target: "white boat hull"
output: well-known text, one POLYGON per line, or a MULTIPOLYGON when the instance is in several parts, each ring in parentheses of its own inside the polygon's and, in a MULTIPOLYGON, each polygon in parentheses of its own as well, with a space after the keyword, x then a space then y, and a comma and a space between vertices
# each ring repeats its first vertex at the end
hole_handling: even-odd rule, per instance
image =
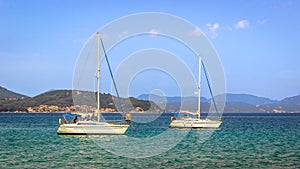
POLYGON ((214 129, 218 129, 222 122, 221 120, 217 120, 201 119, 195 119, 189 118, 191 119, 187 119, 173 120, 172 121, 170 125, 171 128, 201 128, 214 129))
POLYGON ((80 122, 79 120, 79 122, 72 124, 61 124, 57 131, 57 134, 62 135, 121 135, 125 133, 129 126, 129 124, 113 124, 105 122, 80 122))

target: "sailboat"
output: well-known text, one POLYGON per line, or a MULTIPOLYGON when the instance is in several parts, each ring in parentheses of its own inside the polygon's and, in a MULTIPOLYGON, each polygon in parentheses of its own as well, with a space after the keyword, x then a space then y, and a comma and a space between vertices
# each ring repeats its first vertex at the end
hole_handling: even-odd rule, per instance
POLYGON ((188 112, 184 112, 190 114, 194 117, 187 116, 189 117, 181 116, 180 114, 176 116, 171 117, 171 122, 169 127, 174 128, 193 128, 198 129, 196 128, 209 129, 217 129, 221 125, 222 121, 221 119, 217 120, 205 118, 206 119, 201 118, 200 107, 200 89, 201 69, 201 65, 202 65, 207 79, 210 91, 210 92, 216 111, 218 111, 216 105, 215 106, 215 102, 210 85, 207 76, 204 64, 202 61, 201 57, 199 55, 198 59, 199 63, 198 64, 198 108, 197 113, 188 112))
MULTIPOLYGON (((68 114, 63 117, 66 119, 66 116, 72 117, 73 119, 69 121, 64 120, 64 122, 63 123, 61 119, 59 120, 60 126, 57 131, 57 134, 62 135, 121 135, 125 133, 129 126, 129 119, 126 119, 126 122, 122 120, 120 121, 111 121, 109 122, 105 121, 101 121, 100 94, 100 39, 100 34, 101 33, 97 32, 97 43, 98 41, 97 50, 97 108, 95 112, 93 113, 97 115, 97 120, 96 122, 93 118, 89 120, 81 120, 77 121, 77 115, 75 114, 68 114)), ((126 118, 128 117, 126 114, 126 118)))

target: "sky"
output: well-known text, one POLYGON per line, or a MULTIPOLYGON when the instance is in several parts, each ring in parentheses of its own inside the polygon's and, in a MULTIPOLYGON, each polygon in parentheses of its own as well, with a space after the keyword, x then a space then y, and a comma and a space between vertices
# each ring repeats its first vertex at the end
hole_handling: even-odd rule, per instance
MULTIPOLYGON (((140 12, 159 12, 168 13, 182 18, 192 23, 201 29, 207 36, 215 48, 223 65, 228 93, 243 93, 276 99, 280 99, 300 94, 300 53, 299 49, 300 29, 300 1, 280 0, 261 1, 257 0, 251 1, 246 0, 228 1, 207 0, 181 1, 165 0, 141 1, 135 0, 115 1, 56 0, 51 1, 45 0, 0 0, 0 86, 30 96, 34 96, 53 89, 71 89, 74 69, 80 52, 89 37, 106 24, 121 17, 140 12)), ((137 88, 141 85, 134 85, 135 95, 144 94, 137 88)), ((170 95, 176 95, 170 90, 165 94, 170 95)))

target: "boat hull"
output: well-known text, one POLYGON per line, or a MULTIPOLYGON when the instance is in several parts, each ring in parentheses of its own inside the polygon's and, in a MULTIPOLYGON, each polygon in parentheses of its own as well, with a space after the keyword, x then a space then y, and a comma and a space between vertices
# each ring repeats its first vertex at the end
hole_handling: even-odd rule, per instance
POLYGON ((221 120, 217 120, 201 119, 184 119, 182 120, 172 120, 172 121, 169 127, 174 128, 201 128, 206 129, 204 128, 211 129, 218 129, 222 122, 221 120))
POLYGON ((69 124, 61 124, 57 131, 57 134, 62 135, 122 135, 125 133, 129 126, 129 124, 112 124, 104 122, 100 122, 96 123, 87 124, 81 123, 69 124))

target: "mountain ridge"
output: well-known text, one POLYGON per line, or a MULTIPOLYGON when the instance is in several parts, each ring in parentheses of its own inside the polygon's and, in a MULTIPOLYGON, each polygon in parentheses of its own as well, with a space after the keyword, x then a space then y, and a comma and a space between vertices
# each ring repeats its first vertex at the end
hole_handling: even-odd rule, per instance
MULTIPOLYGON (((227 93, 226 96, 225 112, 230 113, 258 113, 262 112, 269 113, 289 113, 300 112, 300 95, 296 95, 291 97, 287 97, 281 100, 275 100, 264 97, 260 97, 249 94, 239 94, 227 93)), ((70 90, 51 90, 32 97, 30 97, 14 92, 0 86, 0 111, 27 111, 29 107, 33 107, 43 105, 53 105, 63 107, 71 106, 74 105, 72 95, 74 91, 70 90)), ((142 94, 136 98, 132 97, 126 98, 121 98, 123 104, 130 106, 125 106, 126 111, 131 111, 135 108, 139 108, 139 110, 146 110, 150 107, 152 107, 154 111, 172 112, 181 110, 196 111, 198 102, 198 98, 196 96, 182 97, 179 96, 167 97, 150 94, 142 94)), ((117 97, 109 94, 101 93, 101 107, 115 109, 120 109, 119 106, 113 103, 117 103, 117 97)), ((210 108, 211 102, 210 98, 201 97, 201 111, 208 112, 210 108)), ((84 91, 88 95, 95 95, 95 92, 84 91)), ((95 101, 87 100, 87 104, 95 101)), ((96 106, 95 105, 88 105, 90 106, 96 106)))
MULTIPOLYGON (((225 108, 224 112, 231 113, 238 113, 236 112, 245 113, 258 113, 262 112, 269 113, 285 113, 285 112, 289 113, 300 112, 300 95, 285 98, 281 100, 273 100, 266 97, 259 97, 254 95, 248 94, 238 94, 226 93, 226 97, 225 108)), ((172 100, 172 98, 176 98, 177 102, 172 101, 170 102, 166 102, 166 111, 170 110, 174 111, 178 111, 183 109, 194 112, 197 111, 198 98, 195 96, 190 96, 188 101, 184 99, 188 97, 182 97, 180 100, 180 97, 166 97, 151 95, 151 99, 149 94, 144 94, 137 97, 139 99, 144 99, 149 98, 158 105, 157 100, 152 98, 160 98, 160 100, 172 100), (182 107, 180 103, 185 102, 186 107, 182 107)), ((202 111, 208 112, 210 107, 211 99, 209 98, 201 97, 201 107, 202 111)), ((221 96, 216 96, 217 98, 221 96)))
POLYGON ((14 100, 12 99, 18 99, 27 98, 29 97, 23 94, 20 94, 12 91, 0 86, 0 99, 8 99, 6 100, 10 99, 14 100))
MULTIPOLYGON (((63 90, 52 90, 40 94, 33 97, 19 98, 7 98, 7 95, 2 97, 6 99, 0 99, 0 112, 20 112, 18 111, 27 112, 31 112, 38 111, 36 112, 47 111, 53 111, 51 112, 60 111, 73 111, 77 110, 94 111, 96 108, 96 92, 85 91, 63 90), (76 98, 76 104, 73 103, 73 97, 76 98)), ((162 110, 154 103, 150 101, 139 100, 131 97, 129 98, 121 98, 123 107, 126 112, 139 111, 161 112, 162 110)), ((110 94, 100 93, 101 107, 101 111, 117 111, 121 110, 119 105, 117 97, 110 94)))

